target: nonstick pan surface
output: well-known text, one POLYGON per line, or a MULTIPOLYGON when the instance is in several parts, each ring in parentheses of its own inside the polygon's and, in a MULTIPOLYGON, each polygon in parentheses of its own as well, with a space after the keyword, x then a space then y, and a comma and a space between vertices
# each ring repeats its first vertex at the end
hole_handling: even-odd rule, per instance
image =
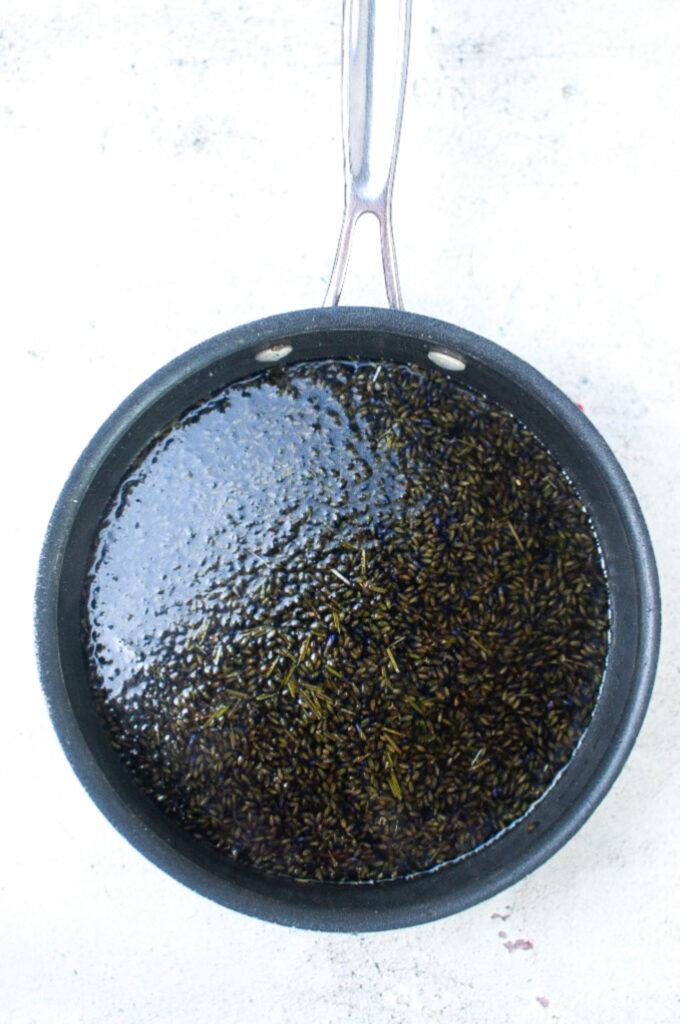
MULTIPOLYGON (((374 212, 380 220, 383 262, 390 309, 328 307, 283 314, 225 332, 178 357, 140 386, 105 423, 77 462, 55 508, 41 557, 36 602, 38 649, 44 689, 57 733, 74 768, 93 799, 121 833, 153 862, 198 892, 228 906, 269 920, 311 928, 352 931, 398 927, 422 922, 463 909, 505 888, 547 859, 582 825, 612 784, 635 740, 649 699, 658 651, 660 613, 656 569, 648 535, 636 498, 609 448, 579 409, 538 372, 502 348, 453 325, 402 311, 389 215, 404 79, 403 72, 383 105, 397 126, 386 151, 374 148, 379 135, 367 129, 354 150, 363 157, 353 163, 349 130, 352 74, 345 37, 345 93, 346 215, 330 289, 332 304, 339 298, 353 224, 362 212, 374 212), (266 356, 281 355, 280 362, 319 359, 384 359, 419 364, 433 372, 449 372, 509 410, 547 446, 574 484, 588 510, 601 546, 610 596, 611 634, 605 675, 594 715, 574 756, 544 797, 524 817, 488 844, 450 864, 428 874, 371 884, 328 884, 273 877, 230 861, 177 827, 137 788, 116 756, 93 706, 81 639, 81 599, 93 541, 105 509, 127 469, 158 432, 190 406, 231 383, 261 370, 266 356), (432 355, 441 361, 442 354, 452 357, 451 370, 433 369, 432 355)), ((408 3, 404 3, 395 33, 403 51, 399 61, 404 68, 408 36, 408 3)), ((346 4, 346 21, 353 10, 369 31, 374 3, 346 4)), ((359 61, 366 70, 369 51, 377 67, 379 50, 368 48, 359 61)))

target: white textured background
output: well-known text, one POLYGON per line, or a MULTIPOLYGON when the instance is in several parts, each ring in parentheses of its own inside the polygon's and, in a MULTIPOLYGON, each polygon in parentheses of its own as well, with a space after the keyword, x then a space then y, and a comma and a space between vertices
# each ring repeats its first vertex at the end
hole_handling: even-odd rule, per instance
MULTIPOLYGON (((637 492, 654 540, 665 597, 665 640, 654 698, 638 743, 614 789, 577 837, 536 873, 497 898, 453 918, 401 932, 341 936, 299 932, 258 922, 210 904, 159 872, 128 846, 92 805, 67 765, 47 719, 32 655, 31 605, 36 562, 48 515, 71 465, 101 421, 135 385, 166 360, 209 335, 262 315, 321 303, 341 214, 339 55, 340 0, 269 3, 199 0, 4 0, 0 16, 1 338, 4 498, 0 863, 0 1020, 12 1024, 225 1023, 252 1024, 435 1022, 607 1024, 668 1024, 680 1020, 680 894, 678 393, 680 8, 676 0, 415 0, 410 75, 395 198, 395 229, 406 307, 450 320, 500 342, 535 365, 582 405, 619 457, 637 492), (509 952, 498 932, 532 941, 533 949, 509 952)), ((370 250, 355 261, 347 299, 383 303, 376 260, 370 250)))

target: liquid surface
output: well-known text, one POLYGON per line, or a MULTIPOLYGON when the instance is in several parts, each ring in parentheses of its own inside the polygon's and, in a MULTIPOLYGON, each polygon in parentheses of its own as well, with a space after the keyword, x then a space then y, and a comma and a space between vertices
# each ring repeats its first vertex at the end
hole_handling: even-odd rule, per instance
POLYGON ((596 538, 577 493, 544 446, 511 415, 443 373, 392 363, 309 362, 271 369, 226 389, 185 414, 156 439, 121 483, 98 534, 83 603, 83 637, 94 699, 120 757, 140 787, 189 832, 239 861, 279 874, 332 881, 370 881, 428 870, 474 849, 515 821, 543 794, 573 753, 596 704, 608 643, 608 598, 596 538))

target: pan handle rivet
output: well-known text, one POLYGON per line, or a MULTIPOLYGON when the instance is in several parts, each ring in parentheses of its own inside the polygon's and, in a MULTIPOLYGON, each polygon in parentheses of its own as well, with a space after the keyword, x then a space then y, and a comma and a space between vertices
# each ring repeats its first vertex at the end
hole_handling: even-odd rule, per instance
POLYGON ((275 362, 283 358, 292 352, 292 345, 283 343, 271 346, 256 353, 255 360, 262 362, 275 362))
POLYGON ((444 369, 457 372, 465 370, 466 364, 464 360, 456 354, 440 350, 430 349, 428 353, 428 358, 438 366, 444 369))

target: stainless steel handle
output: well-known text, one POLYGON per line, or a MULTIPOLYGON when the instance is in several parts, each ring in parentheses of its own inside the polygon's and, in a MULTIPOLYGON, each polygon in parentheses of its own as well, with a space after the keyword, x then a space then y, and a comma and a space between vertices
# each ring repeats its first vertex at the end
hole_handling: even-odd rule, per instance
POLYGON ((409 49, 411 0, 344 0, 343 13, 342 104, 345 181, 345 207, 338 246, 324 305, 337 305, 342 291, 350 253, 353 229, 359 217, 366 213, 373 213, 379 220, 383 271, 387 298, 391 308, 403 309, 395 256, 391 212, 392 192, 402 117, 409 49))

